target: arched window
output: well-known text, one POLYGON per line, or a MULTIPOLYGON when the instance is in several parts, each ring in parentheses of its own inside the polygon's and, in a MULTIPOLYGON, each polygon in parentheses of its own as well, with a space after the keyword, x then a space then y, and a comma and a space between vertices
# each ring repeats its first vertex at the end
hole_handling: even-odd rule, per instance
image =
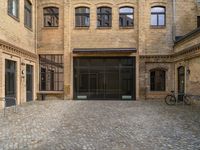
POLYGON ((157 6, 153 7, 151 9, 151 26, 165 26, 166 22, 166 11, 165 7, 157 6))
POLYGON ((44 9, 44 27, 58 27, 59 23, 59 9, 56 7, 47 7, 45 8, 44 9))
POLYGON ((134 9, 131 7, 121 7, 119 10, 119 14, 120 12, 119 17, 119 26, 122 27, 133 27, 134 23, 134 9))
POLYGON ((75 26, 78 27, 89 27, 90 23, 90 9, 86 7, 79 7, 75 9, 75 26))
POLYGON ((164 70, 156 69, 158 70, 154 70, 150 71, 150 90, 153 91, 165 91, 165 84, 166 83, 165 79, 166 81, 165 76, 166 72, 164 70))
POLYGON ((97 27, 111 27, 112 25, 112 9, 109 7, 99 7, 97 10, 97 27))

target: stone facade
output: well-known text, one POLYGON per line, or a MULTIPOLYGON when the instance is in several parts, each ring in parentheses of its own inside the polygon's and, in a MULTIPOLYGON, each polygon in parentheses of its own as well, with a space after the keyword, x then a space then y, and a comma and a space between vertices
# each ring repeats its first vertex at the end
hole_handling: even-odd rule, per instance
MULTIPOLYGON (((17 101, 17 104, 20 104, 26 102, 26 87, 27 89, 26 80, 26 66, 27 64, 33 66, 34 73, 33 74, 33 83, 37 83, 36 82, 36 77, 37 75, 35 71, 36 69, 37 58, 36 51, 36 40, 35 33, 36 29, 35 22, 35 14, 36 10, 35 8, 36 4, 34 0, 31 0, 32 6, 32 13, 33 11, 32 20, 32 28, 30 29, 25 27, 24 24, 24 9, 22 9, 24 6, 24 1, 19 1, 19 5, 21 9, 19 9, 19 14, 18 18, 11 17, 8 13, 8 7, 7 2, 8 1, 4 0, 0 3, 0 12, 1 16, 0 25, 0 71, 2 74, 0 80, 0 97, 5 97, 5 91, 6 93, 5 84, 6 84, 5 77, 5 61, 8 60, 14 61, 16 64, 15 80, 16 84, 15 86, 16 90, 15 96, 17 101)), ((36 98, 37 85, 33 84, 32 91, 33 89, 33 100, 37 99, 36 98)), ((0 101, 0 107, 2 107, 4 102, 0 101)))
MULTIPOLYGON (((200 93, 194 89, 199 87, 199 77, 198 73, 194 71, 199 65, 199 52, 188 50, 199 44, 199 34, 192 35, 191 37, 186 37, 178 42, 174 42, 175 36, 183 36, 197 27, 197 17, 200 13, 200 9, 195 0, 191 0, 177 1, 173 4, 173 0, 125 0, 88 0, 87 2, 82 0, 48 0, 39 0, 37 1, 32 1, 33 9, 33 27, 31 31, 23 26, 23 8, 20 9, 20 20, 16 21, 7 14, 7 1, 0 4, 0 8, 2 18, 0 22, 0 39, 5 42, 13 45, 16 50, 21 52, 16 54, 19 59, 19 63, 29 61, 36 66, 35 75, 35 90, 34 95, 38 95, 38 99, 42 99, 42 95, 46 95, 47 99, 73 99, 74 88, 73 77, 73 58, 78 57, 112 57, 127 56, 136 58, 136 99, 142 99, 163 98, 172 90, 177 91, 177 67, 182 65, 185 66, 186 80, 185 88, 186 92, 195 91, 195 95, 200 93), (64 56, 63 62, 64 66, 64 86, 63 91, 40 91, 40 68, 37 59, 37 55, 58 54, 64 56), (150 71, 154 69, 163 69, 166 73, 165 79, 166 79, 165 91, 150 91, 150 71), (112 8, 112 28, 97 28, 97 8, 101 6, 106 6, 112 8), (134 7, 134 27, 128 28, 119 28, 119 8, 124 6, 134 7), (43 10, 46 7, 55 7, 59 8, 59 27, 44 27, 43 10), (166 11, 166 25, 161 27, 157 28, 151 26, 151 7, 160 6, 165 7, 166 11), (90 8, 90 27, 75 27, 75 8, 82 6, 90 8), (138 51, 135 53, 98 53, 94 54, 89 52, 82 54, 77 54, 73 53, 73 49, 114 49, 118 48, 134 48, 138 51), (188 75, 188 70, 190 70, 190 75, 188 75), (21 53, 23 47, 23 56, 21 53), (14 24, 15 28, 11 28, 14 24)), ((0 78, 2 91, 1 95, 3 97, 4 79, 0 78)), ((6 50, 2 48, 1 53, 2 60, 4 60, 4 54, 6 50)), ((19 99, 24 99, 23 96, 19 96, 19 99)), ((20 6, 24 5, 21 0, 20 6)), ((10 54, 7 50, 6 54, 10 54)))

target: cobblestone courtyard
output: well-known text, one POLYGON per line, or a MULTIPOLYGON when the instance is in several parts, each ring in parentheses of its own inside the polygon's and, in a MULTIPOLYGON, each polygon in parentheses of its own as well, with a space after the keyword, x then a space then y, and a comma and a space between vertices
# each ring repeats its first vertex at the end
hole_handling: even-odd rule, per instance
POLYGON ((145 101, 74 101, 43 101, 41 102, 32 102, 19 106, 16 114, 11 111, 13 110, 8 110, 4 118, 1 110, 0 116, 0 149, 31 149, 44 150, 48 149, 85 150, 113 150, 143 150, 161 149, 166 150, 173 149, 183 149, 200 150, 200 106, 185 106, 181 105, 175 106, 168 106, 163 103, 165 102, 145 101))

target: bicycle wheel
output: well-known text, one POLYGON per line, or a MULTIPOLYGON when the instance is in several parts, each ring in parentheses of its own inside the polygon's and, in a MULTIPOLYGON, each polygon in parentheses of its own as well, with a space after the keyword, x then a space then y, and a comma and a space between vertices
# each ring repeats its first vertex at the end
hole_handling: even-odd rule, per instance
POLYGON ((167 95, 165 98, 165 103, 168 105, 175 105, 176 102, 176 98, 172 95, 167 95))
POLYGON ((186 95, 183 97, 184 104, 185 103, 187 105, 191 105, 192 101, 190 97, 186 95))

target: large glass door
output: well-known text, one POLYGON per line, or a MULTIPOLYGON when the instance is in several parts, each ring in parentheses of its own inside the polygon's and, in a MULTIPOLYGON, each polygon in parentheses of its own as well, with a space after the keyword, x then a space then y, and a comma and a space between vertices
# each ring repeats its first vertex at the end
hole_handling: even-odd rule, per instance
POLYGON ((110 100, 108 99, 116 100, 123 99, 128 100, 135 99, 135 59, 130 57, 120 57, 118 58, 75 58, 74 61, 74 98, 77 99, 83 99, 106 100, 110 100))
MULTIPOLYGON (((6 58, 5 63, 5 97, 15 97, 16 99, 16 63, 15 61, 7 60, 6 58)), ((8 99, 6 103, 6 106, 11 106, 15 104, 15 103, 11 98, 10 100, 8 99)))
POLYGON ((33 66, 31 65, 26 65, 26 101, 29 102, 27 101, 32 101, 33 99, 33 66))

